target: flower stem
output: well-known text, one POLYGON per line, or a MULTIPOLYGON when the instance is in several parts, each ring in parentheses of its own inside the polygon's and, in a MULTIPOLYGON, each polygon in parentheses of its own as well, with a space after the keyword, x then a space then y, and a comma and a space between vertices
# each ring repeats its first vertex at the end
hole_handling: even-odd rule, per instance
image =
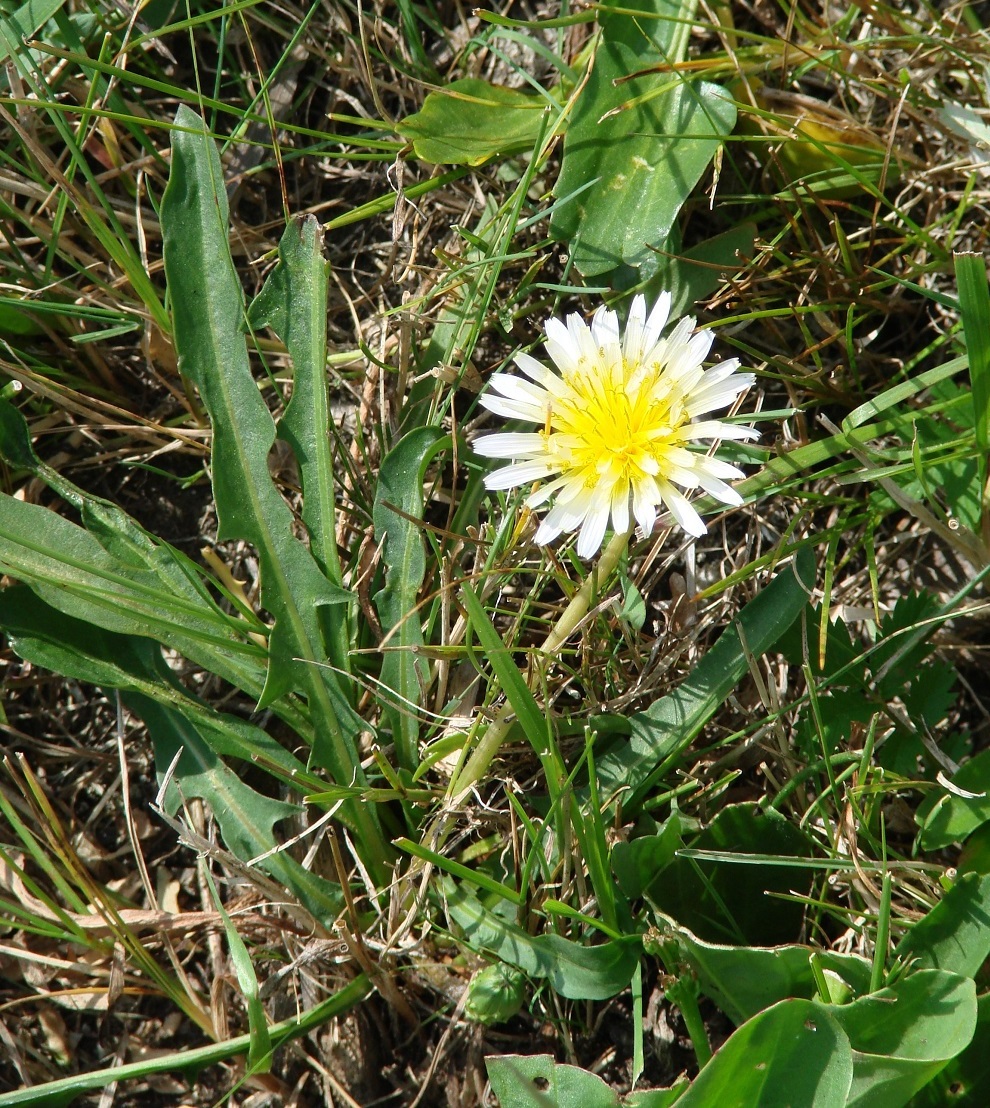
MULTIPOLYGON (((607 580, 618 564, 628 545, 631 530, 614 535, 599 560, 572 599, 543 643, 538 653, 547 656, 555 655, 574 631, 587 613, 601 582, 607 580)), ((500 710, 464 766, 452 781, 448 791, 449 803, 457 805, 475 784, 484 776, 498 752, 513 722, 513 711, 507 702, 500 710)), ((534 674, 529 683, 531 688, 537 682, 534 674)))

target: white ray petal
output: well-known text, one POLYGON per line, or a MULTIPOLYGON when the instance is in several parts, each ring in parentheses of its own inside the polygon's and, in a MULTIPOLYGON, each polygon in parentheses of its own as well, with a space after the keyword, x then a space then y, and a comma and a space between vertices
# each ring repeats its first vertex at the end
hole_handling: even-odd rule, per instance
POLYGON ((685 428, 686 437, 690 439, 712 439, 735 440, 741 441, 759 438, 759 433, 753 429, 739 425, 726 423, 715 420, 710 420, 691 424, 685 428))
POLYGON ((691 417, 726 408, 736 400, 739 395, 752 385, 752 375, 738 375, 721 382, 710 383, 704 381, 692 391, 687 401, 687 410, 691 417))
POLYGON ((592 337, 596 347, 607 348, 612 345, 617 345, 620 341, 620 335, 618 317, 616 312, 609 310, 603 305, 598 308, 592 318, 590 328, 592 337))
POLYGON ((701 537, 707 533, 707 527, 697 512, 684 496, 679 493, 673 486, 666 482, 659 482, 664 502, 671 514, 682 529, 694 537, 701 537))
POLYGON ((743 502, 743 497, 733 488, 724 482, 699 470, 696 475, 697 483, 703 490, 723 503, 732 506, 740 506, 743 502))
POLYGON ((643 350, 647 351, 656 345, 662 331, 668 322, 672 300, 671 292, 665 292, 661 293, 654 305, 645 324, 643 339, 643 350))
POLYGON ((564 323, 552 316, 545 324, 547 353, 564 376, 576 371, 580 355, 580 348, 577 342, 564 323))
POLYGON ((513 375, 499 373, 493 375, 490 379, 490 385, 496 392, 510 399, 529 401, 545 406, 551 399, 546 389, 526 379, 513 375))
POLYGON ((580 557, 589 558, 593 556, 600 550, 608 522, 609 514, 609 506, 606 502, 604 506, 596 505, 585 517, 578 537, 577 552, 580 557))
POLYGON ((696 459, 695 465, 698 470, 716 479, 735 479, 742 478, 746 475, 735 466, 715 457, 710 457, 703 455, 695 455, 696 459))
POLYGON ((485 486, 490 490, 503 490, 529 484, 552 474, 554 469, 543 462, 532 460, 518 463, 503 467, 486 475, 485 480, 485 486))
POLYGON ((530 455, 546 455, 546 441, 543 435, 538 433, 522 433, 500 432, 477 437, 472 444, 476 453, 493 458, 520 458, 530 455))
POLYGON ((566 387, 558 374, 554 372, 533 356, 520 352, 515 355, 513 359, 518 367, 533 381, 555 397, 566 395, 566 387))
POLYGON ((655 524, 657 512, 657 505, 660 501, 659 490, 653 477, 647 477, 636 481, 633 486, 633 513, 636 520, 645 535, 651 534, 655 524))
POLYGON ((519 419, 530 422, 544 424, 546 417, 546 405, 537 405, 530 402, 523 403, 506 399, 486 393, 479 398, 481 404, 490 411, 507 419, 519 419))
POLYGON ((568 482, 569 478, 565 477, 557 477, 552 481, 540 487, 529 495, 524 502, 525 506, 531 509, 535 509, 544 503, 561 488, 568 482))
POLYGON ((614 530, 618 533, 622 533, 628 530, 630 525, 630 491, 627 482, 621 481, 616 483, 611 496, 611 515, 614 530))
POLYGON ((646 304, 644 295, 638 294, 633 300, 628 313, 622 341, 622 353, 626 363, 630 370, 635 370, 640 364, 643 352, 643 340, 646 317, 646 304))

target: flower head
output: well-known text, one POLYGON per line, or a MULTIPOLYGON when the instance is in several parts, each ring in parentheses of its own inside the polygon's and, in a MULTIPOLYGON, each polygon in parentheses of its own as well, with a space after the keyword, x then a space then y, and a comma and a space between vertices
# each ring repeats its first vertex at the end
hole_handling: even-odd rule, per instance
POLYGON ((507 489, 547 479, 524 502, 532 509, 554 499, 536 534, 536 543, 548 543, 564 532, 579 530, 577 554, 590 558, 600 547, 610 519, 616 533, 630 529, 630 514, 647 535, 654 529, 658 508, 665 507, 684 530, 695 537, 705 534, 706 526, 683 492, 699 488, 725 504, 738 505, 743 500, 725 480, 744 476, 736 467, 689 448, 693 442, 757 437, 751 429, 701 417, 726 408, 755 381, 752 373, 738 373, 738 359, 727 360, 706 371, 701 367, 714 339, 710 330, 695 331, 695 319, 683 318, 665 339, 660 337, 669 315, 671 296, 664 292, 647 317, 645 297, 633 299, 623 336, 615 313, 601 306, 587 325, 579 314, 546 321, 546 350, 559 373, 527 354, 517 354, 514 360, 524 376, 497 372, 480 402, 495 414, 536 424, 539 429, 524 433, 503 432, 479 436, 473 447, 483 456, 513 460, 485 478, 488 489, 507 489))

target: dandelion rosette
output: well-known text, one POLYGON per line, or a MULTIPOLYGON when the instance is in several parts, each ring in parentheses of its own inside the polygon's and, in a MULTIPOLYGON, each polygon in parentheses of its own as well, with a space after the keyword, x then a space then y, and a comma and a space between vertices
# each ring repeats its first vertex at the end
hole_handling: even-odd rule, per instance
POLYGON ((622 335, 616 313, 601 306, 588 325, 576 312, 563 321, 553 317, 545 324, 547 352, 559 373, 524 352, 513 359, 523 375, 495 373, 480 403, 497 415, 539 425, 539 430, 524 433, 502 432, 479 436, 473 446, 482 456, 512 460, 486 477, 487 488, 504 490, 547 480, 528 495, 524 504, 534 510, 554 498, 536 533, 535 542, 547 544, 563 533, 578 530, 577 554, 591 558, 599 549, 610 520, 617 534, 630 530, 632 516, 645 534, 652 532, 659 508, 665 507, 682 529, 692 536, 703 536, 707 527, 684 493, 700 489, 726 505, 740 505, 743 498, 725 481, 744 476, 735 466, 691 448, 692 444, 728 439, 740 440, 758 437, 752 429, 704 417, 729 407, 755 380, 753 373, 738 373, 739 359, 728 359, 705 371, 702 364, 715 338, 710 330, 695 331, 695 319, 683 318, 664 339, 660 337, 669 317, 671 296, 664 292, 648 315, 644 296, 635 297, 622 335))

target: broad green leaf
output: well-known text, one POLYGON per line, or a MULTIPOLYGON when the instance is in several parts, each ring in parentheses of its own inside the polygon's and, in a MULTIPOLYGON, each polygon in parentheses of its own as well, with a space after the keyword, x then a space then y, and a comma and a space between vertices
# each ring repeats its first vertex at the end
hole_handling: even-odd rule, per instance
POLYGON ((941 606, 939 599, 934 593, 909 591, 897 599, 893 609, 884 616, 878 629, 878 642, 869 655, 869 666, 878 679, 877 690, 886 700, 903 694, 906 686, 925 674, 923 664, 935 650, 928 637, 939 627, 937 619, 941 606), (923 628, 928 632, 920 636, 916 633, 923 628))
POLYGON ((220 754, 248 761, 256 756, 288 779, 306 772, 305 766, 265 731, 234 716, 221 714, 192 696, 181 685, 170 668, 162 662, 159 644, 139 637, 111 632, 58 612, 24 586, 12 586, 0 591, 0 623, 17 653, 50 670, 106 688, 139 692, 193 717, 199 730, 209 732, 209 743, 220 754))
POLYGON ((670 970, 677 964, 696 978, 700 987, 737 1026, 775 1003, 789 998, 814 999, 817 989, 810 961, 811 954, 816 952, 823 968, 837 973, 857 995, 869 991, 871 966, 863 957, 814 950, 808 946, 794 944, 774 947, 730 946, 705 942, 675 921, 660 914, 656 927, 647 932, 644 942, 646 952, 660 955, 670 970))
POLYGON ((615 995, 628 985, 641 952, 639 937, 593 945, 575 942, 554 934, 533 936, 486 908, 460 885, 449 879, 444 884, 448 916, 462 930, 467 945, 480 953, 490 953, 533 977, 546 978, 557 993, 571 999, 603 1000, 615 995))
POLYGON ((719 1049, 677 1103, 680 1108, 778 1108, 787 1105, 803 1108, 845 1108, 853 1074, 853 1057, 849 1041, 828 1010, 807 1000, 791 999, 775 1005, 744 1023, 719 1049))
POLYGON ((204 574, 181 552, 152 537, 116 505, 81 490, 35 455, 26 421, 13 405, 0 397, 0 454, 10 465, 34 474, 79 512, 86 530, 48 510, 0 496, 0 563, 9 575, 28 584, 55 608, 109 630, 146 636, 169 646, 254 696, 260 695, 264 678, 264 650, 248 637, 267 630, 261 621, 249 616, 239 620, 220 609, 204 583, 204 574))
POLYGON ((419 720, 417 712, 429 674, 428 664, 418 649, 423 646, 422 619, 417 604, 427 566, 422 528, 413 521, 423 517, 423 479, 428 462, 447 440, 439 428, 421 427, 407 433, 382 461, 373 506, 375 542, 381 546, 386 584, 373 598, 386 637, 379 680, 391 694, 383 697, 392 729, 400 766, 412 773, 419 764, 419 720))
POLYGON ((621 582, 623 593, 623 603, 619 615, 624 620, 637 632, 641 631, 645 623, 647 613, 645 599, 632 581, 627 577, 623 575, 621 582))
POLYGON ((244 782, 238 773, 217 756, 204 737, 195 717, 175 710, 138 693, 123 693, 124 701, 147 725, 154 741, 156 766, 161 779, 181 750, 172 787, 166 799, 166 807, 174 813, 183 798, 201 797, 216 820, 227 848, 243 862, 268 853, 259 867, 293 891, 317 920, 327 927, 337 917, 343 905, 343 897, 339 889, 312 873, 283 851, 268 854, 279 842, 273 830, 277 823, 298 814, 298 806, 264 796, 244 782))
POLYGON ((693 18, 695 3, 660 0, 649 7, 662 18, 613 13, 603 20, 603 37, 586 84, 573 107, 565 138, 563 162, 554 193, 564 201, 555 208, 551 222, 551 237, 567 243, 576 266, 587 277, 627 265, 640 270, 642 277, 656 272, 660 264, 657 248, 664 248, 680 210, 735 122, 735 106, 721 87, 702 81, 688 81, 682 73, 652 72, 630 79, 630 75, 678 58, 686 46, 684 31, 693 18))
POLYGON ((953 1105, 969 1108, 990 1104, 990 993, 978 997, 976 1028, 972 1039, 962 1052, 948 1063, 932 1080, 919 1091, 911 1102, 913 1108, 948 1108, 953 1105))
MULTIPOLYGON (((173 136, 171 172, 161 203, 164 261, 174 320, 174 335, 180 370, 197 386, 213 425, 213 480, 220 539, 244 539, 256 548, 261 566, 262 604, 274 616, 269 645, 269 671, 261 703, 271 703, 290 689, 305 690, 314 722, 313 758, 341 784, 364 783, 365 778, 355 740, 363 725, 333 669, 322 664, 326 656, 318 607, 350 601, 351 595, 329 581, 306 546, 293 533, 294 517, 268 473, 268 456, 275 438, 275 424, 252 376, 243 332, 244 308, 242 290, 228 246, 228 206, 217 149, 200 118, 185 106, 179 107, 173 136)), ((343 808, 359 831, 360 845, 377 877, 385 878, 384 859, 390 854, 370 806, 349 803, 343 808)))
POLYGON ((814 580, 815 566, 812 551, 803 548, 792 563, 780 571, 739 614, 737 624, 728 628, 677 689, 632 718, 632 734, 627 742, 597 760, 600 794, 607 799, 624 789, 623 806, 627 813, 654 780, 662 776, 718 709, 749 669, 747 649, 756 659, 769 650, 805 607, 814 580))
POLYGON ((36 337, 45 333, 44 329, 36 320, 35 316, 23 307, 19 306, 21 302, 11 298, 0 298, 0 334, 6 335, 27 336, 36 337))
POLYGON ((940 969, 967 977, 974 977, 990 953, 990 876, 969 873, 960 877, 935 906, 906 933, 894 952, 895 957, 903 961, 914 960, 919 967, 940 969))
MULTIPOLYGON (((162 199, 163 254, 175 326, 175 342, 181 371, 198 387, 213 424, 213 479, 221 539, 245 539, 256 546, 262 566, 263 603, 276 619, 271 635, 269 675, 264 700, 270 702, 293 686, 312 685, 313 665, 324 657, 315 607, 351 599, 327 580, 304 545, 292 536, 293 515, 272 481, 267 459, 275 438, 275 425, 252 376, 242 326, 245 312, 241 287, 228 247, 228 208, 218 153, 200 118, 183 105, 177 113, 169 181, 162 199)), ((356 753, 335 719, 337 734, 332 745, 342 778, 349 779, 356 753)), ((336 683, 333 677, 326 677, 328 688, 336 683)), ((338 694, 332 713, 341 707, 338 694)))
MULTIPOLYGON (((931 417, 918 421, 912 435, 912 449, 919 451, 925 484, 913 476, 899 482, 909 494, 924 500, 930 496, 932 490, 939 489, 950 514, 964 527, 978 534, 981 526, 982 498, 980 471, 984 466, 986 455, 979 447, 977 440, 976 393, 968 381, 942 380, 934 384, 925 397, 925 406, 934 409, 931 417)), ((909 441, 907 435, 901 435, 902 441, 909 441)))
MULTIPOLYGON (((279 260, 248 309, 248 320, 253 329, 268 325, 283 340, 292 360, 293 382, 291 395, 278 428, 278 435, 292 448, 298 465, 303 493, 302 518, 310 537, 310 550, 324 574, 336 585, 343 583, 336 543, 335 482, 326 370, 327 264, 323 252, 323 234, 318 220, 311 215, 289 221, 278 246, 279 260)), ((346 642, 339 644, 335 665, 346 665, 346 642)))
POLYGON ((674 812, 655 835, 643 835, 628 841, 617 841, 610 852, 610 860, 620 891, 630 900, 640 898, 661 872, 673 860, 675 852, 683 845, 679 816, 674 812))
POLYGON ((408 116, 397 125, 396 130, 411 143, 417 157, 428 163, 477 166, 492 158, 532 150, 542 129, 542 116, 548 109, 548 101, 537 95, 491 84, 481 79, 469 77, 457 80, 428 94, 420 111, 408 116))
POLYGON ((501 1108, 667 1108, 676 1101, 681 1091, 680 1085, 672 1089, 643 1091, 622 1099, 599 1077, 575 1066, 556 1063, 551 1055, 504 1055, 487 1057, 485 1061, 491 1086, 501 1108))
POLYGON ((961 766, 951 778, 952 789, 938 788, 928 793, 915 814, 920 827, 919 846, 926 851, 940 850, 964 840, 975 830, 990 819, 990 750, 983 750, 961 766))
POLYGON ((249 692, 261 691, 263 650, 246 636, 253 628, 220 611, 216 605, 203 598, 199 582, 186 573, 181 557, 165 546, 132 550, 126 561, 109 552, 96 536, 44 507, 0 494, 0 571, 28 585, 53 608, 107 630, 147 637, 170 647, 249 692), (148 557, 143 567, 138 564, 144 554, 148 557))
POLYGON ((22 47, 24 40, 33 38, 37 31, 55 15, 66 4, 67 0, 29 0, 0 19, 1 32, 0 37, 0 63, 4 62, 12 54, 16 54, 22 47))
POLYGON ((665 914, 677 920, 700 937, 712 941, 756 942, 766 946, 797 939, 804 921, 804 906, 773 896, 808 895, 813 875, 810 869, 787 865, 787 858, 810 857, 816 852, 812 841, 796 826, 773 810, 762 811, 753 803, 730 805, 717 813, 709 826, 690 842, 693 850, 745 854, 746 862, 709 861, 698 858, 675 857, 646 889, 643 894, 665 914))
MULTIPOLYGON (((678 248, 669 250, 672 256, 661 259, 654 282, 672 294, 670 319, 678 319, 688 313, 697 302, 707 299, 725 281, 727 276, 741 269, 754 254, 757 229, 755 223, 745 222, 685 250, 678 248)), ((678 245, 677 237, 670 235, 670 248, 678 245)))
POLYGON ((918 972, 898 981, 896 985, 847 1004, 823 1006, 847 1035, 853 1050, 853 1079, 848 1101, 849 1108, 900 1108, 971 1041, 977 1024, 977 1002, 975 984, 971 979, 934 969, 918 972))

